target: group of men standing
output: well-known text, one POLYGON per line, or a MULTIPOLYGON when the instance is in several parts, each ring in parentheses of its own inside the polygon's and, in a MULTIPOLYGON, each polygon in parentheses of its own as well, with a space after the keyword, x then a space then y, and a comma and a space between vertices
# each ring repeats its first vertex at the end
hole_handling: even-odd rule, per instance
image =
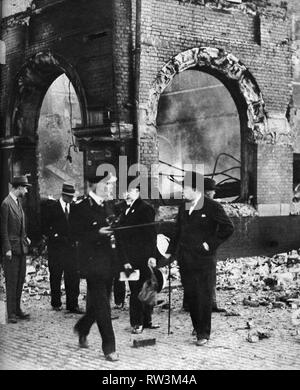
MULTIPOLYGON (((144 328, 155 329, 159 326, 152 323, 152 307, 140 301, 138 296, 146 280, 150 278, 151 272, 156 266, 156 230, 154 225, 155 213, 153 206, 141 199, 139 186, 131 187, 126 193, 124 207, 119 209, 110 197, 116 178, 111 175, 88 177, 88 194, 82 201, 72 203, 75 191, 73 185, 63 184, 61 199, 48 203, 42 216, 42 232, 47 241, 50 277, 51 297, 51 304, 54 310, 60 310, 62 305, 60 287, 63 272, 66 292, 66 309, 77 314, 84 312, 78 307, 79 284, 80 278, 85 278, 87 282, 87 298, 86 311, 74 326, 74 330, 78 335, 79 347, 88 348, 87 337, 92 326, 96 321, 102 340, 102 347, 106 360, 117 361, 116 344, 111 318, 110 301, 113 278, 117 286, 119 272, 123 270, 128 274, 137 268, 140 272, 139 280, 129 282, 130 291, 129 314, 132 333, 141 333, 144 328), (111 225, 118 227, 124 229, 113 229, 111 225)), ((203 196, 203 176, 192 171, 189 180, 183 181, 183 192, 185 201, 179 209, 175 235, 171 240, 168 251, 169 261, 177 259, 180 267, 182 282, 198 345, 204 345, 210 337, 211 325, 211 317, 216 268, 216 248, 233 233, 233 225, 218 202, 203 196)), ((20 309, 20 300, 25 274, 25 263, 26 248, 30 243, 26 236, 24 211, 18 208, 17 199, 25 195, 29 185, 27 177, 23 176, 12 180, 12 190, 1 206, 1 238, 6 282, 8 322, 17 322, 17 317, 24 318, 28 316, 20 309), (19 245, 14 244, 17 236, 19 245)))

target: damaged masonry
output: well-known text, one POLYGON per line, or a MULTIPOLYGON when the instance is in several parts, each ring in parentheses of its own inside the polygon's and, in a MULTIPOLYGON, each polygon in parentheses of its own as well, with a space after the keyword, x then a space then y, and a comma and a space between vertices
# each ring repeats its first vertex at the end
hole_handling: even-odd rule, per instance
MULTIPOLYGON (((99 369, 96 356, 99 340, 92 333, 87 358, 68 347, 74 344, 74 335, 69 334, 77 315, 64 312, 52 313, 49 309, 51 296, 47 250, 39 252, 43 209, 51 199, 59 199, 63 183, 74 183, 77 199, 87 194, 88 178, 97 174, 102 164, 111 164, 119 175, 119 156, 127 157, 128 170, 134 164, 145 167, 153 174, 150 185, 158 189, 159 199, 148 199, 155 209, 156 233, 167 241, 174 236, 175 220, 180 205, 181 181, 187 165, 201 164, 203 175, 216 181, 215 198, 222 206, 234 225, 234 233, 217 251, 217 300, 224 313, 213 313, 212 336, 204 355, 200 358, 187 342, 193 330, 188 313, 182 310, 183 292, 178 262, 161 266, 165 281, 152 315, 162 324, 154 337, 150 330, 129 340, 124 329, 128 327, 130 291, 127 284, 125 310, 115 309, 111 296, 113 322, 117 340, 124 346, 118 368, 123 369, 231 369, 233 363, 239 369, 261 369, 262 363, 269 369, 299 369, 299 332, 300 166, 299 90, 300 86, 300 9, 297 0, 95 0, 19 0, 1 0, 0 59, 0 197, 1 203, 11 189, 10 183, 14 176, 27 175, 32 186, 23 205, 27 220, 27 232, 32 242, 27 260, 27 269, 22 298, 24 306, 36 314, 23 328, 16 323, 16 338, 29 340, 23 350, 18 351, 19 341, 11 340, 10 325, 6 324, 4 275, 1 267, 0 292, 1 342, 0 366, 23 368, 85 368, 99 369), (49 363, 49 355, 57 353, 53 346, 60 346, 63 337, 66 341, 57 354, 57 362, 49 363), (146 347, 132 349, 133 341, 146 347), (166 326, 171 320, 171 332, 166 326)), ((86 283, 80 282, 80 305, 86 306, 86 283)), ((62 300, 66 303, 66 293, 62 282, 62 300)), ((107 370, 106 361, 100 360, 100 367, 107 370)))

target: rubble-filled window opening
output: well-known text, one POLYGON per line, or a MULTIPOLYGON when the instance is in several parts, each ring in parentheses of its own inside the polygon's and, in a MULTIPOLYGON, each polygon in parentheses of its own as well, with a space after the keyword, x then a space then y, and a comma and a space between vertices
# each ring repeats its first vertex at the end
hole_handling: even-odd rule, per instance
MULTIPOLYGON (((172 82, 164 91, 160 98, 157 117, 160 165, 160 190, 163 198, 172 198, 172 192, 170 195, 170 184, 167 174, 171 172, 181 176, 182 172, 171 167, 172 166, 182 168, 184 164, 204 164, 204 175, 212 175, 217 184, 231 185, 230 191, 223 191, 222 198, 233 201, 239 198, 240 192, 240 177, 241 143, 239 115, 235 104, 228 90, 218 79, 211 75, 197 70, 187 70, 175 76, 172 82)), ((175 185, 171 191, 177 192, 181 190, 180 186, 175 185)))
POLYGON ((78 150, 71 129, 81 125, 81 115, 79 102, 75 91, 72 84, 64 73, 52 83, 45 96, 41 108, 38 129, 39 145, 38 143, 39 166, 39 186, 41 198, 49 198, 47 197, 59 198, 63 182, 67 182, 75 184, 78 194, 82 194, 84 189, 83 170, 83 153, 78 150))

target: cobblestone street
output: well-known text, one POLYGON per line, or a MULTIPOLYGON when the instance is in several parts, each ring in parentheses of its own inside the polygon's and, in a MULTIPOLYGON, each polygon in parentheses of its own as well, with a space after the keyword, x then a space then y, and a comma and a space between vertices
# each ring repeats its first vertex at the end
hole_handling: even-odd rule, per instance
MULTIPOLYGON (((194 338, 191 334, 192 329, 189 314, 180 310, 182 293, 180 288, 173 290, 173 301, 171 323, 171 334, 167 335, 168 311, 157 306, 154 311, 153 320, 162 326, 157 330, 146 330, 140 335, 131 335, 128 317, 128 307, 123 310, 113 309, 113 314, 120 317, 113 321, 120 361, 115 363, 107 362, 104 358, 101 348, 101 340, 95 324, 88 338, 90 349, 80 349, 77 344, 77 338, 73 333, 73 327, 79 315, 69 314, 64 310, 57 312, 50 310, 50 296, 43 296, 39 301, 30 296, 23 307, 31 313, 31 321, 20 321, 16 324, 0 325, 0 366, 2 370, 26 370, 30 369, 39 370, 167 370, 234 370, 300 370, 300 339, 298 329, 291 322, 292 309, 269 309, 265 307, 244 307, 238 301, 233 310, 240 312, 240 316, 227 316, 223 313, 213 313, 211 341, 206 346, 196 347, 194 338), (246 338, 249 331, 246 326, 247 321, 270 330, 271 337, 254 343, 248 342, 246 338), (142 339, 156 337, 156 344, 152 346, 133 348, 133 340, 138 338, 142 339)), ((236 296, 234 291, 218 291, 219 303, 231 310, 229 304, 236 296)), ((159 297, 167 301, 167 293, 161 293, 159 297)), ((81 307, 85 307, 85 302, 81 299, 81 307)))

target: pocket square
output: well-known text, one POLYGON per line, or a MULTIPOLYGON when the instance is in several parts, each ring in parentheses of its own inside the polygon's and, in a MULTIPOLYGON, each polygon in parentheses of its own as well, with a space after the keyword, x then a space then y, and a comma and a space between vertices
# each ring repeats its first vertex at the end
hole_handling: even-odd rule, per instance
POLYGON ((204 218, 206 217, 206 214, 202 214, 201 217, 204 218))
POLYGON ((95 221, 91 224, 93 225, 97 225, 97 221, 95 221))

